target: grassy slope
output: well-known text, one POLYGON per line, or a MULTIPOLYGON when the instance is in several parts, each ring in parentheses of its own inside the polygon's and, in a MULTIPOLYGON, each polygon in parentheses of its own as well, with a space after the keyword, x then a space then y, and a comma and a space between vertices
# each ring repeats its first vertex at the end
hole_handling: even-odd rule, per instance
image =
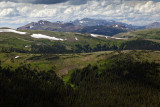
MULTIPOLYGON (((66 74, 69 70, 71 70, 75 68, 81 68, 91 63, 92 64, 97 62, 95 61, 98 61, 108 56, 104 55, 109 53, 111 52, 94 52, 96 53, 76 54, 62 54, 64 55, 58 54, 47 54, 47 55, 20 53, 2 53, 0 54, 0 58, 4 63, 4 65, 12 65, 13 67, 14 68, 22 64, 26 64, 24 63, 31 64, 32 68, 36 67, 38 69, 54 69, 58 72, 56 73, 60 75, 66 74), (20 58, 19 59, 15 59, 16 56, 20 56, 20 58)), ((111 45, 114 43, 118 45, 119 44, 125 41, 123 40, 108 40, 104 38, 98 38, 90 37, 89 34, 85 34, 69 33, 58 32, 44 31, 25 31, 29 33, 26 35, 21 35, 13 33, 0 33, 0 47, 12 47, 26 50, 30 50, 30 46, 34 43, 42 43, 46 44, 51 45, 55 42, 58 42, 45 39, 38 39, 32 38, 31 39, 30 34, 34 33, 38 33, 65 39, 66 38, 69 40, 65 41, 57 41, 60 43, 65 44, 65 47, 66 45, 68 49, 71 49, 76 44, 80 44, 84 45, 85 44, 89 44, 94 47, 95 45, 99 43, 102 44, 107 43, 111 45), (76 36, 79 40, 77 42, 75 39, 76 36), (28 46, 27 48, 24 46, 28 46)))
POLYGON ((100 38, 102 37, 96 38, 92 37, 88 34, 80 34, 69 32, 64 33, 64 32, 45 31, 44 31, 24 31, 29 33, 25 35, 23 35, 12 33, 0 33, 0 47, 11 47, 20 49, 29 50, 30 50, 30 46, 33 44, 40 44, 51 45, 55 42, 57 42, 66 46, 66 48, 70 50, 72 48, 74 48, 75 44, 85 45, 89 44, 91 47, 95 47, 98 44, 103 44, 107 43, 111 45, 113 44, 117 44, 117 45, 125 41, 123 40, 119 40, 109 39, 109 40, 105 38, 100 38), (29 36, 34 33, 35 34, 42 34, 59 38, 66 39, 68 39, 65 41, 53 41, 46 39, 36 39, 29 36), (78 38, 78 40, 75 40, 75 38, 78 38), (28 48, 25 48, 25 46, 28 46, 28 48))
MULTIPOLYGON (((31 49, 31 45, 35 44, 38 45, 43 45, 52 46, 55 42, 59 44, 61 44, 65 46, 67 50, 75 50, 76 48, 76 46, 74 45, 78 44, 84 47, 84 46, 89 44, 92 49, 96 47, 98 45, 96 44, 101 44, 102 47, 105 43, 109 47, 115 46, 120 47, 120 45, 124 43, 124 44, 128 41, 137 40, 133 38, 126 40, 120 40, 112 39, 108 39, 101 37, 91 37, 90 34, 83 34, 68 32, 63 32, 45 31, 36 31, 32 30, 30 31, 26 31, 24 32, 29 32, 25 35, 21 35, 13 33, 0 33, 0 48, 3 47, 12 47, 17 49, 21 49, 30 51, 31 49), (46 39, 36 39, 29 36, 34 33, 35 34, 42 34, 59 38, 66 39, 68 39, 65 41, 53 41, 46 39), (74 39, 77 38, 78 38, 78 40, 74 39), (28 46, 27 48, 24 46, 28 46)), ((136 32, 131 32, 123 34, 115 35, 117 36, 122 35, 119 37, 130 34, 129 35, 133 33, 134 36, 136 34, 141 35, 139 36, 140 38, 143 33, 143 35, 147 35, 147 33, 140 31, 134 31, 136 32), (137 32, 141 32, 142 33, 137 33, 137 32)), ((160 42, 160 40, 153 39, 149 39, 150 36, 145 36, 145 39, 150 40, 148 41, 160 42)), ((158 37, 159 36, 158 33, 153 33, 157 36, 154 37, 158 37)), ((153 31, 151 30, 150 32, 154 32, 154 29, 153 31)))
POLYGON ((103 55, 111 53, 110 51, 108 52, 99 52, 91 53, 73 54, 51 54, 45 55, 37 54, 33 54, 15 53, 2 53, 0 54, 0 58, 2 62, 2 66, 9 66, 7 65, 14 67, 12 68, 16 68, 20 65, 29 64, 31 65, 31 68, 35 68, 41 70, 45 70, 54 69, 56 71, 58 75, 63 75, 67 73, 69 72, 67 71, 77 68, 82 68, 87 65, 89 64, 93 64, 95 63, 99 60, 103 59, 106 56, 103 56, 103 55), (16 59, 15 58, 16 56, 20 56, 20 58, 16 59), (100 56, 102 57, 99 57, 100 56))
MULTIPOLYGON (((82 68, 87 65, 90 64, 95 64, 99 61, 117 54, 119 54, 118 52, 114 51, 109 51, 105 52, 98 52, 90 53, 72 54, 51 54, 45 55, 35 54, 31 54, 13 53, 1 53, 0 56, 1 61, 3 66, 7 66, 8 65, 13 66, 14 69, 20 65, 27 64, 31 64, 32 69, 33 68, 37 67, 35 68, 43 70, 55 69, 57 73, 57 74, 62 75, 68 73, 68 71, 77 68, 82 68), (16 59, 14 57, 16 56, 20 56, 20 58, 16 59)), ((146 61, 144 60, 152 61, 160 63, 160 52, 158 51, 122 51, 122 53, 129 53, 135 57, 135 59, 140 59, 146 61)))
POLYGON ((130 38, 138 38, 153 39, 160 40, 160 29, 148 29, 144 30, 138 30, 133 32, 123 33, 122 33, 115 35, 115 37, 130 38))
MULTIPOLYGON (((38 70, 51 70, 49 69, 55 70, 58 75, 60 76, 65 75, 64 80, 64 81, 68 81, 71 73, 70 72, 68 76, 68 71, 71 71, 77 68, 82 68, 88 65, 89 64, 93 65, 98 63, 99 62, 103 63, 103 59, 106 59, 118 54, 120 54, 116 51, 106 51, 102 52, 87 53, 75 54, 46 54, 48 55, 34 54, 16 53, 0 53, 0 58, 2 62, 2 66, 4 67, 8 66, 12 66, 13 69, 17 68, 19 66, 27 64, 30 64, 32 69, 36 68, 38 70), (20 58, 16 59, 15 60, 15 56, 20 56, 20 58)), ((145 61, 155 62, 160 63, 160 52, 158 51, 129 51, 125 50, 127 51, 121 51, 121 53, 128 53, 132 55, 135 59, 145 61)))
MULTIPOLYGON (((51 69, 55 69, 58 75, 59 74, 60 75, 67 74, 69 70, 71 70, 75 68, 81 68, 89 64, 93 64, 102 59, 106 57, 108 57, 109 52, 100 52, 81 54, 49 54, 45 55, 37 54, 17 53, 12 52, 14 53, 0 53, 0 58, 5 66, 8 65, 12 65, 13 67, 14 68, 24 64, 31 64, 32 68, 43 69, 41 70, 51 69), (15 59, 16 55, 21 57, 19 59, 15 59)), ((38 34, 38 33, 65 39, 66 37, 68 41, 58 41, 60 43, 64 44, 68 49, 71 49, 75 44, 79 44, 83 45, 85 44, 89 44, 93 47, 100 43, 101 44, 109 43, 108 44, 112 45, 113 43, 118 45, 127 40, 108 40, 104 38, 95 38, 88 35, 90 34, 81 34, 66 32, 67 33, 62 32, 42 31, 24 31, 29 33, 26 35, 21 35, 13 33, 0 33, 0 47, 12 47, 26 50, 30 50, 30 46, 33 44, 39 44, 43 43, 44 44, 51 45, 55 42, 57 42, 57 41, 53 41, 45 39, 36 39, 29 36, 34 33, 38 34), (75 40, 75 37, 77 37, 78 41, 75 40), (27 48, 24 46, 28 46, 27 48)), ((158 57, 159 53, 158 56, 154 51, 153 55, 154 54, 150 59, 154 60, 154 55, 158 57)), ((112 53, 111 56, 115 54, 112 53)))
MULTIPOLYGON (((80 54, 62 54, 64 55, 58 54, 51 54, 43 55, 39 54, 35 54, 19 53, 13 52, 11 53, 0 53, 0 58, 2 62, 3 66, 4 66, 8 65, 13 67, 14 68, 18 67, 20 65, 27 64, 31 64, 31 67, 34 68, 45 70, 51 69, 55 69, 58 73, 59 75, 66 74, 68 71, 69 70, 76 68, 81 68, 87 65, 87 64, 94 63, 100 59, 103 59, 101 58, 96 58, 97 55, 101 54, 101 52, 96 53, 80 54), (20 58, 16 59, 15 58, 16 56, 20 56, 20 58)), ((0 47, 11 47, 19 49, 30 50, 31 48, 30 46, 33 44, 42 44, 51 45, 55 42, 57 42, 61 44, 63 44, 69 49, 73 48, 76 45, 74 44, 79 44, 83 45, 85 44, 89 44, 94 47, 95 46, 100 43, 101 44, 103 44, 107 42, 112 44, 112 43, 117 41, 115 40, 113 40, 111 41, 104 38, 95 38, 88 35, 90 34, 80 34, 68 32, 66 33, 61 32, 43 31, 24 31, 29 33, 25 34, 27 35, 23 35, 12 33, 0 33, 0 47), (54 37, 66 39, 67 37, 67 41, 53 41, 45 39, 36 39, 29 36, 34 33, 35 34, 42 34, 50 36, 54 36, 54 37), (78 41, 75 40, 75 37, 79 38, 78 39, 78 41), (24 46, 29 46, 27 47, 24 46)), ((117 40, 120 41, 121 43, 121 40, 117 40)))

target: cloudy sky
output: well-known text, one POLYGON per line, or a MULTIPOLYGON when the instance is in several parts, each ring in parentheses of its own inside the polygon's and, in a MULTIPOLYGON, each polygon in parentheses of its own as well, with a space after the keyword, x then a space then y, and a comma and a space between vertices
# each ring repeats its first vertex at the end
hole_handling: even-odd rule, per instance
POLYGON ((5 26, 15 28, 26 24, 32 22, 40 20, 46 20, 54 22, 57 21, 72 21, 76 19, 89 18, 102 19, 119 21, 122 22, 135 25, 145 25, 156 21, 160 22, 160 0, 107 0, 0 0, 0 27, 5 26))

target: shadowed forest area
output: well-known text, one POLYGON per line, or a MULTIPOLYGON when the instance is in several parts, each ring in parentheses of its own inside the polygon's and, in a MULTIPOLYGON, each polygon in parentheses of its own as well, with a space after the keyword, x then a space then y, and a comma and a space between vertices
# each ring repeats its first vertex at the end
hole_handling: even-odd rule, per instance
POLYGON ((83 107, 87 107, 94 106, 92 107, 103 106, 109 106, 113 107, 118 106, 122 107, 127 106, 153 106, 155 107, 160 105, 160 72, 159 68, 160 64, 158 63, 146 61, 139 61, 134 59, 131 55, 127 54, 120 53, 120 54, 112 56, 111 58, 102 60, 98 62, 94 65, 89 65, 82 69, 75 69, 72 73, 66 85, 52 70, 48 71, 31 70, 29 65, 21 66, 14 70, 12 70, 9 66, 5 68, 0 67, 0 100, 1 106, 45 106, 52 107, 54 106, 59 107, 64 106, 83 107))

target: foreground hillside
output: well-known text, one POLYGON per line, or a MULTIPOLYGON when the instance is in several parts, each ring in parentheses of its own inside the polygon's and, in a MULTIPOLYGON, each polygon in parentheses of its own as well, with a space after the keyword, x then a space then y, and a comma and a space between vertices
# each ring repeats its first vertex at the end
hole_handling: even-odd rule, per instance
MULTIPOLYGON (((160 93, 160 79, 159 75, 160 71, 159 69, 160 65, 159 63, 151 62, 144 60, 144 62, 141 58, 135 59, 134 58, 134 53, 136 56, 135 52, 130 52, 132 53, 122 53, 114 56, 106 60, 106 59, 93 66, 88 65, 88 66, 80 70, 75 70, 77 71, 73 72, 69 81, 77 90, 79 94, 78 93, 78 98, 80 98, 80 100, 76 100, 76 104, 80 106, 121 106, 119 107, 128 106, 158 106, 160 103, 159 97, 160 93), (84 102, 86 103, 81 103, 84 102)), ((141 57, 138 53, 138 55, 136 58, 140 56, 141 57)), ((146 54, 148 53, 147 51, 146 54)))
MULTIPOLYGON (((160 51, 121 51, 115 52, 100 52, 96 53, 84 54, 76 55, 82 60, 80 65, 84 65, 81 63, 86 63, 85 67, 78 69, 72 69, 68 74, 63 76, 60 79, 55 73, 54 68, 59 59, 51 58, 47 56, 34 57, 27 55, 25 57, 30 59, 30 63, 29 65, 25 59, 22 65, 23 57, 18 59, 14 59, 11 65, 6 59, 10 56, 14 56, 10 52, 3 56, 1 54, 0 79, 0 102, 1 106, 54 106, 59 107, 64 106, 77 107, 75 106, 83 107, 87 107, 94 106, 92 107, 103 106, 117 106, 121 107, 128 106, 159 106, 160 102, 160 79, 159 75, 160 71, 160 51), (46 58, 49 58, 44 61, 43 67, 47 67, 50 62, 54 62, 51 69, 37 69, 40 61, 46 58), (83 60, 84 58, 88 58, 90 64, 83 60), (33 68, 32 63, 37 63, 38 65, 33 68), (97 60, 93 60, 89 58, 90 54, 93 59, 99 59, 97 60), (11 66, 17 63, 17 67, 11 66), (9 65, 8 67, 4 65, 9 65)), ((68 60, 76 57, 69 55, 68 60)), ((67 55, 61 55, 61 57, 67 58, 67 55)), ((64 60, 64 64, 70 63, 64 60)), ((20 57, 22 55, 19 53, 20 57)))

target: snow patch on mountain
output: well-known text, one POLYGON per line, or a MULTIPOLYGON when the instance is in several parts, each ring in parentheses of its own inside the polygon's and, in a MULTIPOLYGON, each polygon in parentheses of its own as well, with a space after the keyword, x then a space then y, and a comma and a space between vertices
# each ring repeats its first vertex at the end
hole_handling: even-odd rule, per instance
POLYGON ((28 48, 30 46, 26 45, 25 48, 28 48))
POLYGON ((112 39, 126 40, 128 38, 120 38, 107 36, 95 34, 89 34, 93 37, 103 37, 107 39, 111 38, 112 39))
POLYGON ((48 39, 52 40, 63 41, 67 39, 63 39, 49 36, 41 34, 32 34, 31 37, 39 39, 41 38, 44 39, 48 39))
POLYGON ((122 38, 112 37, 110 38, 122 40, 126 40, 128 38, 122 38))
POLYGON ((109 36, 100 35, 96 34, 91 34, 92 37, 105 37, 107 39, 109 36))
POLYGON ((17 31, 13 29, 0 29, 0 32, 10 32, 19 34, 24 35, 28 33, 25 32, 17 31))
POLYGON ((40 22, 40 24, 44 24, 44 22, 40 22))
POLYGON ((79 38, 75 37, 75 40, 78 41, 78 39, 79 38))
POLYGON ((80 21, 81 25, 83 23, 88 23, 88 21, 80 21))
MULTIPOLYGON (((66 39, 58 38, 45 35, 41 34, 32 34, 31 37, 36 38, 48 39, 52 40, 63 41, 68 40, 66 39)), ((23 35, 27 34, 27 32, 15 31, 17 30, 11 29, 0 29, 0 33, 3 32, 10 32, 23 35)), ((27 47, 26 45, 25 47, 27 47)), ((77 39, 78 39, 78 38, 77 37, 77 39)))
POLYGON ((21 56, 16 56, 15 59, 17 59, 21 56))
POLYGON ((35 26, 30 26, 30 30, 31 29, 35 26))
POLYGON ((117 25, 115 25, 115 27, 120 27, 117 25))

